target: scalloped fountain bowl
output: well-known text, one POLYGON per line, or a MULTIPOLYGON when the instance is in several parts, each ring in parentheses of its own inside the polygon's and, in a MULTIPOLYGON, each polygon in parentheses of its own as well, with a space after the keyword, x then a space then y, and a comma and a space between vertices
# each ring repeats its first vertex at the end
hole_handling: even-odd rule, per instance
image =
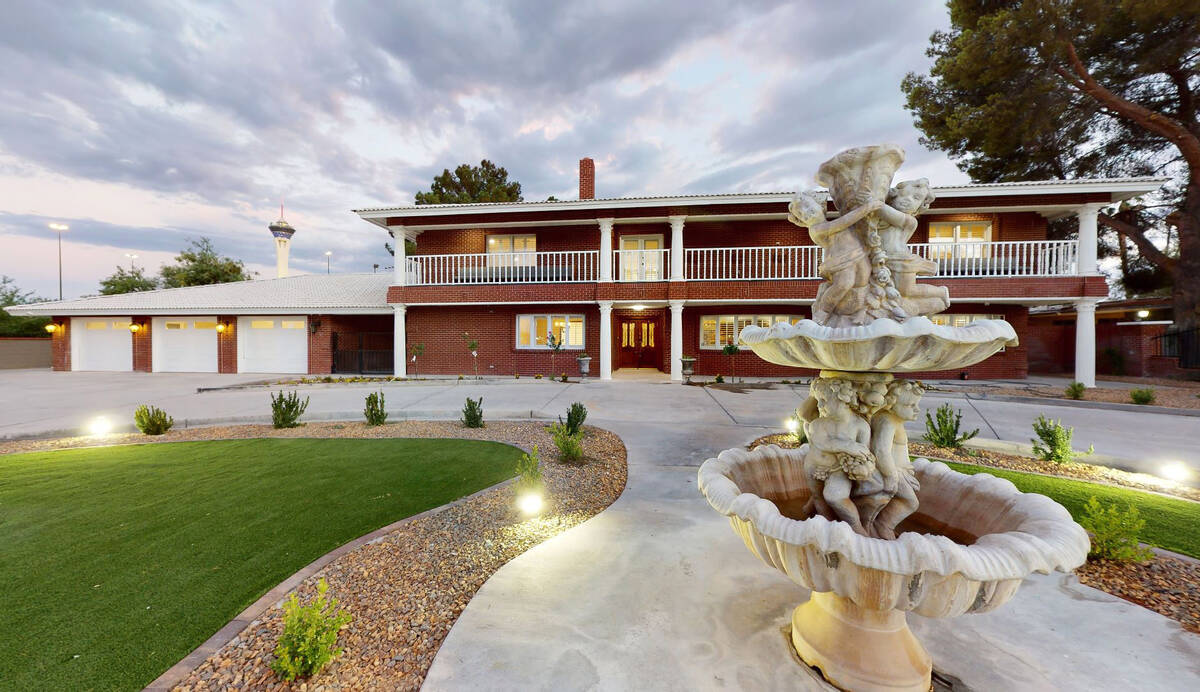
POLYGON ((1007 346, 1018 346, 1017 335, 1010 324, 1002 320, 978 320, 964 327, 937 325, 925 317, 913 317, 902 323, 887 319, 878 319, 867 325, 852 327, 828 327, 807 319, 793 324, 780 322, 769 327, 747 326, 740 333, 739 340, 763 359, 776 364, 829 370, 905 372, 956 369, 979 362, 1007 346))
POLYGON ((1089 549, 1089 538, 1063 507, 1044 496, 1019 492, 1011 482, 986 474, 966 475, 951 470, 944 464, 917 458, 913 463, 920 486, 918 512, 899 525, 898 539, 885 540, 858 535, 847 524, 804 514, 810 493, 802 468, 807 446, 789 450, 771 444, 749 451, 733 448, 702 464, 698 474, 699 487, 715 510, 729 517, 732 526, 754 555, 814 592, 810 600, 797 608, 792 617, 792 640, 803 661, 818 668, 833 684, 848 690, 929 690, 932 659, 906 625, 905 610, 929 617, 950 617, 993 610, 1013 597, 1023 578, 1034 572, 1069 571, 1084 563, 1089 549))

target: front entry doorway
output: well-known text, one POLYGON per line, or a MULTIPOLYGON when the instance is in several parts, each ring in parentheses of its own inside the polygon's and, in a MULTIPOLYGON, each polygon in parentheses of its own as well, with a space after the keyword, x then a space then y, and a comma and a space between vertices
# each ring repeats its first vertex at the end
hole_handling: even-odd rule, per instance
POLYGON ((617 332, 615 336, 617 348, 617 368, 652 368, 661 371, 663 360, 663 320, 661 315, 618 317, 617 332))

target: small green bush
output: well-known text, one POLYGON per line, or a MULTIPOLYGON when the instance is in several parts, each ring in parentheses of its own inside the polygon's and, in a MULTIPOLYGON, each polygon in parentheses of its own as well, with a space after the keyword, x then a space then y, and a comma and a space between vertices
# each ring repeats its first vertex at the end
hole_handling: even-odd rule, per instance
POLYGON ((1079 400, 1083 399, 1086 388, 1084 384, 1080 382, 1074 381, 1069 383, 1065 389, 1065 394, 1069 399, 1079 400))
POLYGON ((485 427, 482 404, 482 397, 476 400, 467 397, 462 412, 462 421, 465 427, 470 428, 481 428, 485 427))
POLYGON ((569 406, 565 423, 559 416, 559 422, 564 423, 569 433, 573 435, 579 433, 587 416, 587 411, 586 406, 579 402, 574 402, 569 406))
POLYGON ((338 606, 337 598, 327 598, 328 584, 323 577, 317 584, 317 598, 307 606, 301 605, 295 593, 291 594, 284 606, 284 629, 274 653, 275 659, 271 664, 272 670, 285 680, 291 681, 299 677, 307 677, 317 674, 331 661, 342 653, 342 649, 336 647, 339 630, 351 621, 352 617, 338 606))
POLYGON ((539 456, 538 447, 534 444, 531 453, 522 454, 517 463, 516 471, 518 479, 513 487, 518 495, 524 492, 540 492, 543 484, 541 471, 539 463, 539 456))
POLYGON ((1130 392, 1130 396, 1132 403, 1140 405, 1148 405, 1154 403, 1156 397, 1154 389, 1150 388, 1146 388, 1144 389, 1132 389, 1130 392))
POLYGON ((566 373, 561 373, 560 378, 560 382, 564 383, 568 382, 568 377, 566 373))
MULTIPOLYGON (((1073 461, 1075 453, 1072 448, 1073 428, 1068 428, 1062 425, 1060 421, 1050 420, 1040 414, 1033 424, 1034 432, 1038 439, 1031 439, 1033 446, 1033 451, 1040 459, 1061 464, 1067 464, 1073 461)), ((1090 447, 1087 453, 1094 451, 1090 447)))
POLYGON ((960 434, 962 413, 946 402, 936 409, 936 420, 927 410, 925 421, 926 431, 924 437, 926 441, 938 447, 954 449, 960 448, 964 442, 978 435, 979 429, 960 434))
POLYGON ((724 379, 723 375, 719 374, 717 375, 716 375, 714 379, 714 383, 719 384, 724 383, 724 379))
POLYGON ((1085 508, 1085 514, 1078 523, 1091 535, 1090 557, 1121 562, 1145 562, 1154 555, 1150 549, 1140 546, 1138 536, 1146 523, 1139 515, 1137 508, 1130 504, 1123 512, 1114 503, 1104 507, 1094 495, 1089 500, 1085 508))
POLYGON ((286 393, 271 394, 272 421, 274 428, 292 428, 301 426, 299 420, 309 404, 308 396, 301 402, 296 391, 286 393))
POLYGON ((385 409, 385 397, 383 391, 367 394, 365 404, 364 415, 368 426, 380 426, 385 424, 387 419, 388 415, 385 409))
POLYGON ((170 430, 174 423, 173 418, 167 415, 165 411, 153 406, 141 405, 135 411, 134 417, 136 426, 143 434, 155 436, 163 434, 170 430))
POLYGON ((582 440, 582 432, 571 433, 566 425, 562 423, 555 423, 550 425, 550 431, 554 442, 559 452, 559 458, 563 461, 574 462, 583 459, 582 440))
POLYGON ((542 379, 543 379, 543 375, 539 373, 537 374, 535 374, 535 379, 539 380, 542 379))

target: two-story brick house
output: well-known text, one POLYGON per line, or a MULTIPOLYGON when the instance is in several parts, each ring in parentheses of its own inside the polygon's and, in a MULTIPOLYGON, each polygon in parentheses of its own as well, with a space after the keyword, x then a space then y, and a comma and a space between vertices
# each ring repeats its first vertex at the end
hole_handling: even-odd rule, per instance
MULTIPOLYGON (((396 239, 397 259, 391 274, 310 275, 11 307, 10 313, 53 315, 55 368, 158 371, 265 372, 439 374, 519 375, 578 373, 575 355, 589 354, 592 374, 606 380, 624 369, 656 370, 681 380, 681 357, 692 355, 697 375, 796 376, 806 372, 768 364, 747 351, 731 358, 721 351, 746 324, 807 318, 819 283, 820 250, 804 230, 786 221, 791 192, 595 199, 591 159, 582 160, 578 201, 387 207, 355 210, 360 217, 388 231, 396 239), (415 252, 405 256, 403 238, 415 242, 415 252), (418 344, 424 353, 411 361, 418 344)), ((1138 178, 969 185, 935 188, 937 198, 912 239, 914 251, 939 261, 939 275, 928 280, 949 286, 953 307, 936 319, 960 324, 980 316, 1003 316, 1024 336, 1030 306, 1069 303, 1078 306, 1076 379, 1094 381, 1094 304, 1108 294, 1096 264, 1096 217, 1100 207, 1156 190, 1164 179, 1138 178), (1047 240, 1047 220, 1067 215, 1079 216, 1080 240, 1047 240)), ((969 378, 1024 378, 1029 367, 1025 347, 1019 345, 965 370, 969 378)), ((957 378, 961 371, 925 374, 957 378)))

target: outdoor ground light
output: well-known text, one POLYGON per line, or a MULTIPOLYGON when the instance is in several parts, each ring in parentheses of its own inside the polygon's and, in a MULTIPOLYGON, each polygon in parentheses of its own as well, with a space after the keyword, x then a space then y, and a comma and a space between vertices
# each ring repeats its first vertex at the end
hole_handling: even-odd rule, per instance
POLYGON ((795 435, 799 429, 799 423, 797 419, 793 417, 790 417, 785 420, 785 426, 787 430, 790 434, 795 435))
POLYGON ((543 499, 541 494, 537 492, 528 492, 519 496, 517 500, 518 509, 524 514, 528 516, 533 516, 539 514, 543 507, 543 499))
POLYGON ((101 436, 106 435, 112 431, 112 423, 105 417, 101 416, 94 419, 89 423, 88 429, 90 434, 94 436, 101 436))
POLYGON ((1191 470, 1181 462, 1176 461, 1170 462, 1163 465, 1160 470, 1160 475, 1165 479, 1179 483, 1187 481, 1191 475, 1191 470))

